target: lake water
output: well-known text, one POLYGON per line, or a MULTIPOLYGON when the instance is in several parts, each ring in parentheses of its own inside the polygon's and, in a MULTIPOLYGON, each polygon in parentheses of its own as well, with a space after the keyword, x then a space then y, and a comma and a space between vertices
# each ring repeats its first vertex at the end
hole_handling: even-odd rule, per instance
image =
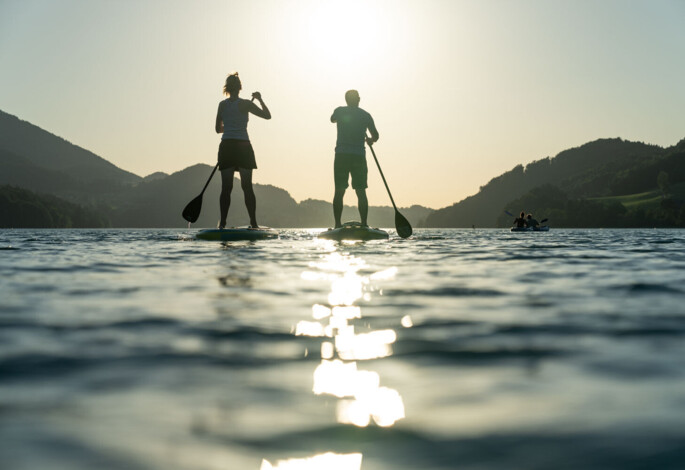
POLYGON ((190 230, 0 230, 0 467, 10 470, 153 469, 319 469, 342 470, 436 469, 685 469, 685 230, 556 230, 546 233, 470 230, 417 230, 412 239, 345 244, 315 240, 316 230, 282 230, 278 240, 221 244, 194 240, 190 230))

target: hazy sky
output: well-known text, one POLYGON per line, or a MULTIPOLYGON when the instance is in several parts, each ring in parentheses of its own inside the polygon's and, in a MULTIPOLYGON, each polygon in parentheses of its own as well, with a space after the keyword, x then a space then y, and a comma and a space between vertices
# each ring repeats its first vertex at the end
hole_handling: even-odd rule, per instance
MULTIPOLYGON (((120 167, 143 176, 156 171, 173 172, 199 162, 214 164, 220 137, 214 132, 214 120, 226 73, 238 70, 243 81, 243 97, 260 90, 274 117, 268 122, 252 116, 248 128, 258 161, 255 182, 283 187, 297 199, 331 199, 333 191, 332 167, 336 128, 328 120, 334 108, 343 104, 346 89, 359 89, 362 107, 374 116, 381 138, 375 148, 398 206, 417 204, 441 208, 474 193, 490 179, 520 163, 527 163, 598 138, 617 137, 668 146, 685 137, 685 0, 474 0, 389 0, 385 1, 267 0, 222 1, 118 0, 0 0, 0 108, 92 151, 120 167)), ((372 205, 390 204, 369 152, 369 198, 372 205)), ((347 192, 346 203, 355 203, 352 192, 347 192)))

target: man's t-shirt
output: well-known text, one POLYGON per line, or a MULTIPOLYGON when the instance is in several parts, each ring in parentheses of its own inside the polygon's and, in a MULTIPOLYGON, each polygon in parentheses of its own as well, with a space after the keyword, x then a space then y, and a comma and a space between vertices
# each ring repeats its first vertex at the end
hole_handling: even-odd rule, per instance
POLYGON ((353 154, 365 156, 365 142, 366 130, 368 129, 375 133, 376 131, 374 122, 370 114, 362 109, 357 107, 344 106, 336 108, 331 118, 337 125, 337 140, 335 149, 335 153, 340 153, 353 154))

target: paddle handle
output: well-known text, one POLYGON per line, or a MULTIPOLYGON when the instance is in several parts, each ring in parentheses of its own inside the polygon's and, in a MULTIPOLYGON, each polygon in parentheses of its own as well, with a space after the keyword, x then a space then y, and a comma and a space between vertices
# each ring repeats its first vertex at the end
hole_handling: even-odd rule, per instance
POLYGON ((369 147, 370 148, 376 164, 385 186, 389 196, 391 200, 391 202, 395 211, 398 211, 393 197, 389 188, 383 172, 380 166, 379 162, 377 158, 372 144, 368 143, 369 147))

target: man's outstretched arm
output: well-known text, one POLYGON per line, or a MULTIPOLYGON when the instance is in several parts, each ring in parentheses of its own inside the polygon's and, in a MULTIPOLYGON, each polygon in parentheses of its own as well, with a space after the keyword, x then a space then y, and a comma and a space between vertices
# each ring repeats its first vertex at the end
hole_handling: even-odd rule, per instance
POLYGON ((375 124, 372 118, 370 118, 370 122, 367 128, 368 128, 369 131, 371 135, 371 137, 366 139, 370 146, 371 145, 376 142, 379 138, 379 134, 375 126, 375 124))

